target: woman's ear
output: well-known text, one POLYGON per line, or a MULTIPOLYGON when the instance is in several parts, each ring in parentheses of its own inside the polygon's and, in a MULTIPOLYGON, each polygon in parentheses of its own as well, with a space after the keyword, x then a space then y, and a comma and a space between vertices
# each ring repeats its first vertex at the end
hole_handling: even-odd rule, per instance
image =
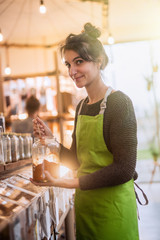
POLYGON ((102 58, 98 58, 98 62, 97 60, 99 71, 101 69, 102 65, 102 58))

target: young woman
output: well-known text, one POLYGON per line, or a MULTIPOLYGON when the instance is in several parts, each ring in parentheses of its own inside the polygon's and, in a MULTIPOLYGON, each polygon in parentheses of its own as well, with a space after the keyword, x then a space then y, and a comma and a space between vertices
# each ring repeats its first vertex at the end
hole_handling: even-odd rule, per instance
MULTIPOLYGON (((132 103, 129 97, 120 91, 116 91, 104 83, 101 77, 101 72, 106 66, 108 62, 108 58, 101 43, 98 39, 100 35, 100 31, 89 23, 85 24, 83 32, 77 35, 72 34, 68 36, 64 44, 61 48, 61 53, 67 67, 70 76, 78 88, 86 88, 88 96, 79 103, 76 110, 75 123, 72 146, 68 149, 61 145, 60 154, 61 163, 71 168, 78 168, 77 178, 71 179, 55 179, 46 171, 46 175, 50 181, 50 185, 76 189, 75 200, 76 226, 76 240, 139 240, 137 217, 137 210, 135 193, 134 188, 134 181, 137 177, 135 170, 136 163, 137 143, 137 128, 135 115, 132 103)), ((34 120, 34 132, 37 136, 40 126, 42 136, 53 134, 51 132, 39 118, 34 120)), ((40 185, 46 185, 46 183, 34 183, 40 185)))

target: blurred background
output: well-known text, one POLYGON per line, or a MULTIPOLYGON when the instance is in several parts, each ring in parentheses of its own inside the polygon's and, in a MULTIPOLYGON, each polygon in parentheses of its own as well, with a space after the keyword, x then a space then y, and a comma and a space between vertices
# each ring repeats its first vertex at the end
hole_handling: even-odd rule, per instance
POLYGON ((46 121, 56 136, 65 146, 69 147, 71 143, 71 136, 73 129, 75 108, 80 99, 87 95, 83 89, 77 89, 69 77, 65 68, 62 63, 58 52, 59 46, 69 33, 78 33, 82 30, 85 23, 90 22, 101 29, 102 35, 101 40, 109 57, 109 63, 106 69, 102 72, 102 76, 106 84, 110 85, 114 88, 122 91, 128 95, 133 102, 137 119, 138 133, 138 142, 137 169, 139 176, 137 181, 145 189, 149 196, 151 203, 146 207, 140 208, 141 216, 140 224, 141 240, 160 240, 160 231, 159 233, 160 221, 157 214, 158 209, 160 214, 160 200, 157 196, 157 192, 160 188, 160 165, 159 161, 160 153, 160 0, 91 0, 89 1, 83 0, 0 0, 0 111, 5 115, 6 131, 11 131, 11 124, 14 120, 26 118, 25 102, 29 96, 34 95, 38 98, 41 104, 40 117, 46 121))

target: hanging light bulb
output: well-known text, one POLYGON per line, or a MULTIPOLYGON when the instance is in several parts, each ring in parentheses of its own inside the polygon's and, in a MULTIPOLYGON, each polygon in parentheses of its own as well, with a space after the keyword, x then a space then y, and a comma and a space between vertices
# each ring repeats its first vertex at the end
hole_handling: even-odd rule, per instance
POLYGON ((46 11, 46 6, 44 5, 44 1, 42 0, 40 0, 40 5, 39 10, 41 14, 45 14, 47 10, 46 11))
POLYGON ((112 35, 110 34, 109 33, 108 39, 109 40, 107 40, 109 45, 111 45, 115 43, 115 41, 112 35))
POLYGON ((8 66, 6 66, 5 70, 4 70, 6 75, 10 75, 11 73, 11 68, 8 66))
POLYGON ((10 75, 11 73, 11 68, 8 66, 10 65, 9 62, 9 47, 7 46, 5 50, 6 50, 6 66, 4 71, 6 75, 10 75))
POLYGON ((1 28, 0 31, 0 42, 4 41, 3 40, 3 35, 1 31, 1 28))

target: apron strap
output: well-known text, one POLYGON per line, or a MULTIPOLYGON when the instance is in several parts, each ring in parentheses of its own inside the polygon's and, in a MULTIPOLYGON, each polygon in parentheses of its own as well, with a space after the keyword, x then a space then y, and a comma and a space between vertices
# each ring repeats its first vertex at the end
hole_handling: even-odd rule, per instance
MULTIPOLYGON (((103 114, 105 110, 108 96, 110 95, 113 89, 112 87, 108 87, 107 91, 106 92, 103 100, 100 105, 100 110, 99 114, 103 114)), ((87 98, 86 98, 82 100, 79 108, 77 116, 78 115, 80 115, 82 107, 84 102, 87 98)))
POLYGON ((139 204, 145 206, 143 205, 148 205, 149 202, 147 197, 143 190, 138 186, 139 185, 134 182, 135 186, 141 191, 145 200, 145 203, 143 203, 141 202, 135 189, 134 187, 134 189, 136 197, 137 200, 139 204))
POLYGON ((113 89, 112 87, 108 87, 108 89, 107 90, 104 98, 100 105, 100 110, 99 114, 104 114, 104 112, 106 108, 107 99, 108 97, 111 93, 113 89))
POLYGON ((76 115, 80 115, 83 104, 86 99, 86 98, 82 100, 80 104, 79 111, 78 109, 78 114, 76 115))

